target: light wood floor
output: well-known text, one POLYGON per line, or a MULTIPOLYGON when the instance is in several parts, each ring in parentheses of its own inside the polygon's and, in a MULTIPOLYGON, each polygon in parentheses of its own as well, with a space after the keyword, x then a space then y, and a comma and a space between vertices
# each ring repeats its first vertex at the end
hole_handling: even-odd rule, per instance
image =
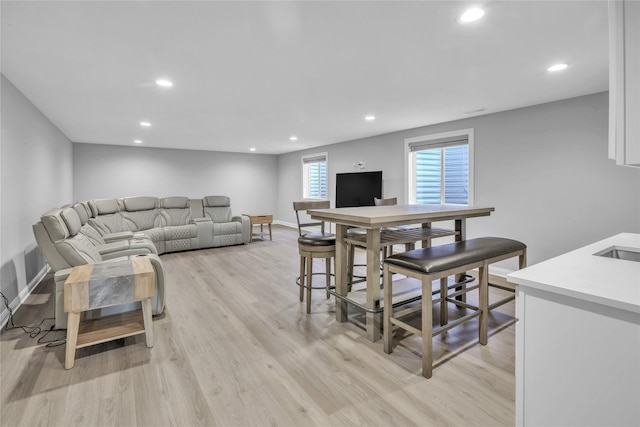
MULTIPOLYGON (((333 299, 326 301, 323 291, 314 291, 312 313, 307 315, 294 281, 299 267, 295 230, 274 226, 273 242, 259 240, 247 245, 162 255, 166 276, 166 312, 154 321, 155 347, 147 349, 142 335, 78 350, 73 370, 63 370, 65 346, 45 347, 19 330, 2 331, 0 343, 1 426, 239 426, 509 426, 514 424, 514 303, 507 304, 492 312, 488 346, 477 344, 477 324, 474 320, 434 339, 435 366, 433 378, 427 380, 420 375, 420 338, 409 335, 401 340, 389 356, 382 351, 382 342, 367 342, 358 320, 362 313, 354 312, 352 321, 343 325, 335 321, 333 299)), ((17 324, 30 324, 52 315, 52 282, 45 279, 15 314, 17 324)))

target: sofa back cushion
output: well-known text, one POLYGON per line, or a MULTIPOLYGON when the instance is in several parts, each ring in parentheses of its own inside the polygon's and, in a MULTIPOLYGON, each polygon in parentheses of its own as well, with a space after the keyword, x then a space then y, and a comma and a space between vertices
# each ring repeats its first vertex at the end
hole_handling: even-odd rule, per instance
POLYGON ((115 213, 107 215, 100 215, 94 218, 89 218, 89 224, 95 228, 103 236, 107 234, 118 233, 125 231, 131 231, 128 227, 125 221, 120 212, 115 213))
POLYGON ((203 198, 203 207, 205 218, 209 218, 215 223, 230 222, 232 219, 232 214, 230 206, 230 199, 226 196, 207 196, 203 198))
POLYGON ((64 208, 61 213, 61 216, 66 226, 70 236, 73 236, 79 233, 82 226, 80 218, 75 209, 68 207, 70 208, 64 208))
POLYGON ((90 214, 90 210, 88 210, 88 206, 82 203, 76 203, 72 205, 73 209, 76 210, 77 213, 82 225, 86 224, 88 222, 90 214))
POLYGON ((65 238, 55 241, 54 245, 62 258, 71 266, 75 266, 102 261, 102 258, 95 246, 86 236, 80 233, 82 225, 79 217, 75 209, 68 207, 60 210, 54 215, 48 215, 46 220, 50 225, 55 221, 59 222, 55 229, 63 227, 66 228, 65 238))
POLYGON ((189 198, 185 197, 166 197, 161 199, 160 200, 160 204, 162 213, 165 219, 166 225, 171 226, 180 226, 190 224, 192 217, 189 198))
POLYGON ((172 196, 170 197, 165 197, 160 199, 160 207, 168 209, 188 209, 190 205, 189 204, 190 199, 188 197, 176 196, 172 196))
POLYGON ((96 217, 100 215, 106 215, 113 214, 119 212, 119 207, 117 199, 95 199, 89 201, 88 204, 91 210, 92 217, 96 217))
POLYGON ((80 202, 82 203, 77 203, 72 206, 78 215, 79 218, 82 225, 80 231, 83 234, 88 237, 91 242, 95 245, 102 245, 106 243, 98 230, 89 224, 89 220, 90 210, 87 204, 80 202))
POLYGON ((136 196, 134 197, 129 197, 122 199, 124 210, 128 212, 145 211, 156 209, 158 206, 158 198, 154 197, 144 196, 136 196))
POLYGON ((142 231, 164 226, 164 221, 158 208, 158 199, 155 197, 129 197, 122 200, 125 211, 122 212, 128 227, 132 231, 142 231))
POLYGON ((54 243, 69 237, 69 233, 64 221, 61 215, 63 209, 54 209, 46 213, 41 216, 41 221, 43 225, 49 236, 50 240, 54 243))

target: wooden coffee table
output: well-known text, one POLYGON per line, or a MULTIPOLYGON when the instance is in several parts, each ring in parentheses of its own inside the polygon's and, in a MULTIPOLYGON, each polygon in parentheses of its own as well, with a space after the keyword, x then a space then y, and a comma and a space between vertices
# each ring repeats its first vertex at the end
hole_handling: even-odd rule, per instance
POLYGON ((95 264, 90 264, 74 267, 64 285, 64 311, 68 313, 68 320, 65 361, 65 369, 71 369, 74 365, 76 349, 116 339, 144 333, 147 347, 153 347, 152 310, 151 299, 155 292, 155 272, 148 257, 136 257, 129 260, 95 264), (81 321, 82 312, 134 302, 141 301, 143 310, 116 314, 96 319, 81 321))
POLYGON ((267 224, 269 229, 269 239, 272 240, 272 232, 271 225, 273 221, 273 214, 242 214, 249 217, 251 225, 251 233, 250 242, 254 241, 253 240, 253 229, 254 225, 260 225, 260 234, 261 238, 265 233, 263 231, 263 225, 267 224))

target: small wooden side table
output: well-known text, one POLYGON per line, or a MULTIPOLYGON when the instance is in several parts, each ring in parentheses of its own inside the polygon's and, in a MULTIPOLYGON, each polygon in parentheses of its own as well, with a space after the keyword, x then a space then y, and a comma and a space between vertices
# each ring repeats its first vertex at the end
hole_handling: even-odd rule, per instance
POLYGON ((266 233, 263 232, 263 225, 268 223, 270 241, 272 241, 272 232, 271 225, 273 221, 273 214, 242 214, 249 217, 251 225, 251 233, 250 242, 254 241, 253 240, 253 229, 254 225, 260 225, 260 236, 262 236, 266 233))
POLYGON ((137 257, 129 260, 97 264, 90 264, 74 267, 64 285, 64 311, 68 313, 68 319, 65 364, 65 369, 73 369, 76 349, 116 339, 145 333, 147 347, 153 347, 152 310, 151 299, 155 292, 155 272, 149 258, 137 257), (91 320, 81 320, 82 313, 86 311, 134 302, 141 301, 143 310, 117 314, 91 320))

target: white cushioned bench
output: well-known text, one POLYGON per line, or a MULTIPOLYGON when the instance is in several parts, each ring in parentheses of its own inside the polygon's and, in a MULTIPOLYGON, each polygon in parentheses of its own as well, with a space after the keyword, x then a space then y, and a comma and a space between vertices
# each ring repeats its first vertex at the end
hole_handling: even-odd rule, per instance
POLYGON ((447 244, 414 250, 393 255, 385 259, 383 273, 384 301, 391 301, 393 293, 392 273, 396 273, 422 280, 422 299, 421 306, 395 312, 393 304, 385 303, 384 308, 383 340, 385 353, 392 353, 393 325, 422 337, 422 374, 427 378, 432 377, 432 337, 473 318, 479 317, 479 342, 484 346, 487 342, 487 320, 489 308, 488 299, 489 290, 488 275, 488 265, 512 257, 519 257, 519 268, 526 267, 526 245, 516 240, 494 237, 484 237, 447 244), (478 268, 479 272, 478 285, 466 287, 450 295, 447 277, 478 268), (448 302, 471 309, 474 312, 448 323, 448 302), (479 306, 475 307, 453 298, 462 294, 479 288, 479 306), (404 316, 422 310, 422 328, 418 329, 400 319, 404 316), (432 309, 433 302, 440 303, 440 326, 437 330, 433 328, 432 309), (440 297, 434 301, 428 296, 432 296, 432 281, 440 279, 440 297))

